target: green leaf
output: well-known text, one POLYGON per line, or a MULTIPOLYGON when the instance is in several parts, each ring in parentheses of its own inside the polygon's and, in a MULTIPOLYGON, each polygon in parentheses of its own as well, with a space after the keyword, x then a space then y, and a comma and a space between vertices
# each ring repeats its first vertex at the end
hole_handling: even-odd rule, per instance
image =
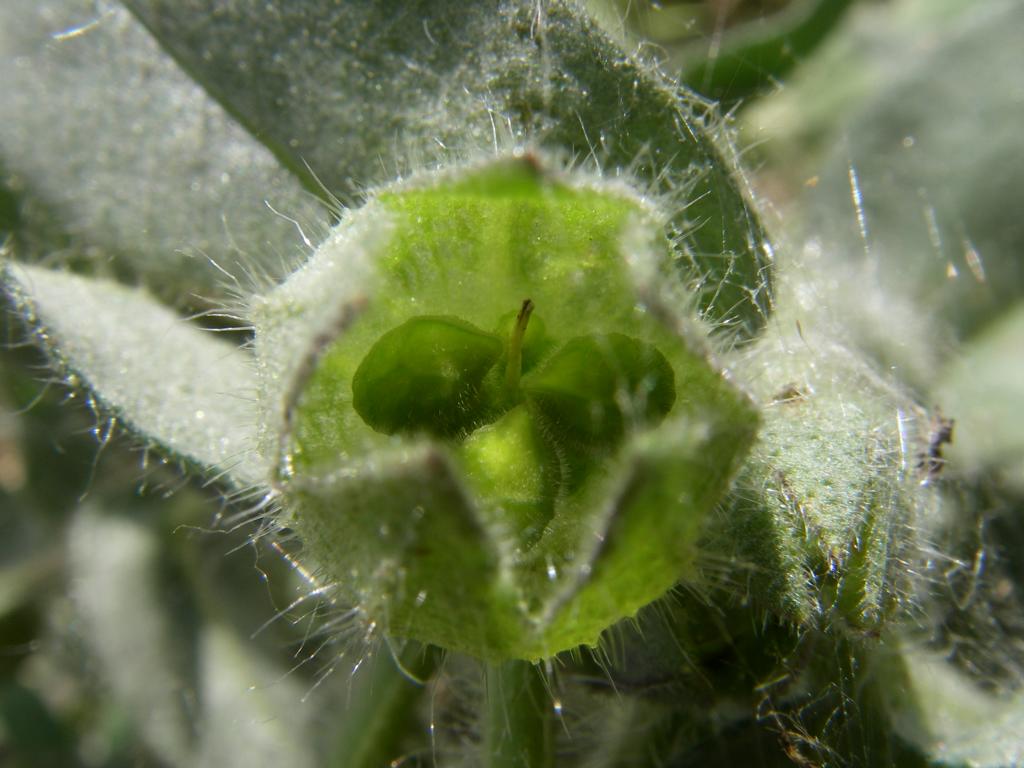
POLYGON ((137 728, 152 751, 171 766, 194 766, 195 750, 193 723, 187 705, 193 687, 190 627, 183 625, 164 599, 167 589, 159 538, 139 520, 139 515, 109 515, 87 506, 77 511, 68 536, 72 596, 85 644, 98 661, 102 675, 118 701, 132 713, 137 728))
MULTIPOLYGON (((843 128, 848 140, 835 146, 820 175, 820 184, 808 193, 809 215, 820 232, 824 247, 848 258, 863 259, 884 285, 899 286, 904 295, 919 301, 923 313, 940 319, 932 334, 941 340, 951 332, 963 339, 976 333, 1024 295, 1024 267, 1019 255, 1024 249, 1024 223, 1019 215, 1019 190, 1024 179, 1024 137, 1015 127, 1024 120, 1024 102, 1011 96, 1019 90, 1018 74, 1024 67, 1024 48, 1018 44, 1024 20, 1024 7, 1011 1, 972 6, 951 29, 940 30, 923 54, 888 76, 888 86, 867 102, 843 128)), ((902 53, 908 45, 905 38, 896 42, 902 53)))
POLYGON ((196 762, 189 764, 209 768, 224 766, 251 766, 255 768, 278 768, 283 765, 307 768, 317 765, 311 721, 316 708, 312 701, 307 710, 299 706, 304 692, 300 684, 284 670, 253 652, 252 646, 229 627, 214 620, 205 627, 199 639, 201 722, 196 762))
POLYGON ((87 386, 114 418, 145 438, 164 447, 173 454, 213 472, 226 473, 230 482, 243 485, 267 481, 263 463, 254 453, 256 419, 253 398, 257 384, 247 355, 188 323, 142 291, 106 281, 23 265, 7 264, 2 278, 34 337, 66 375, 67 384, 87 386))
POLYGON ((923 751, 936 766, 970 766, 974 768, 1002 768, 1019 764, 1024 753, 1024 696, 1020 693, 995 693, 983 689, 941 655, 921 649, 908 648, 903 650, 901 658, 905 685, 888 689, 895 728, 899 735, 923 751))
POLYGON ((128 0, 127 4, 178 61, 313 190, 348 202, 360 199, 366 187, 387 182, 434 159, 447 163, 528 144, 595 161, 607 176, 632 175, 672 209, 667 224, 682 275, 693 284, 709 320, 724 324, 741 339, 757 333, 771 307, 770 248, 728 150, 718 144, 705 106, 622 53, 574 4, 560 0, 539 5, 531 1, 466 3, 453 0, 314 2, 285 6, 258 4, 223 6, 204 0, 128 0))
POLYGON ((963 348, 962 354, 947 367, 936 386, 936 397, 946 414, 954 420, 952 443, 944 450, 952 471, 964 474, 978 474, 987 470, 996 470, 1008 486, 1024 493, 1024 420, 1020 419, 1024 397, 1024 301, 1011 310, 1006 312, 963 348))
POLYGON ((140 24, 118 5, 60 0, 43 5, 25 0, 5 0, 0 7, 0 71, 5 93, 0 101, 0 162, 8 205, 14 209, 12 248, 17 258, 73 261, 98 274, 139 279, 170 302, 196 304, 236 295, 268 274, 275 278, 302 255, 303 239, 291 218, 301 222, 311 238, 322 232, 324 217, 319 207, 264 146, 247 133, 164 53, 140 24))
POLYGON ((691 45, 673 59, 681 64, 681 79, 697 91, 728 106, 732 106, 776 88, 782 79, 829 34, 842 19, 853 0, 795 0, 782 12, 727 33, 721 43, 691 45))

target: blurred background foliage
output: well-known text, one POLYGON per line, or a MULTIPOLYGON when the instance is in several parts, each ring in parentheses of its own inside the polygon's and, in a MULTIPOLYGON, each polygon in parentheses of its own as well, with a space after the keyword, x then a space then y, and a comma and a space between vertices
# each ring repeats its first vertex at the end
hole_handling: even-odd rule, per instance
MULTIPOLYGON (((929 764, 1011 765, 1021 758, 1023 725, 1024 633, 1019 592, 1024 584, 1024 216, 1024 15, 1018 2, 960 0, 587 0, 589 9, 614 39, 723 107, 777 238, 785 268, 819 275, 818 292, 801 300, 830 303, 853 341, 957 423, 942 477, 946 519, 935 536, 938 587, 919 621, 937 658, 954 662, 903 682, 852 647, 843 649, 772 626, 753 628, 743 608, 724 601, 718 625, 691 626, 687 594, 677 594, 610 634, 606 660, 570 658, 558 662, 566 712, 585 713, 566 723, 590 765, 730 765, 755 753, 762 764, 929 764), (843 681, 787 709, 765 705, 774 659, 799 657, 806 675, 843 681), (924 679, 932 734, 886 720, 892 689, 918 691, 924 679), (712 733, 694 730, 692 713, 713 699, 733 702, 712 733), (702 649, 699 667, 680 657, 677 635, 702 649), (955 716, 957 699, 971 702, 978 720, 955 716)), ((351 733, 366 689, 393 691, 393 721, 414 723, 396 740, 405 765, 470 763, 480 738, 457 658, 450 659, 424 699, 393 668, 390 649, 360 650, 358 626, 327 607, 301 602, 269 622, 308 591, 300 572, 250 538, 236 502, 135 444, 50 374, 37 352, 22 345, 18 320, 4 312, 0 375, 0 766, 354 765, 351 733)), ((6 254, 146 283, 167 298, 187 296, 189 313, 231 298, 201 253, 275 277, 294 259, 295 230, 262 208, 268 189, 316 222, 324 217, 293 180, 212 105, 189 145, 171 125, 192 83, 129 14, 90 3, 5 1, 0 11, 0 74, 5 84, 0 134, 0 237, 6 254), (139 194, 158 202, 189 190, 199 174, 210 197, 188 208, 162 210, 156 218, 137 215, 139 194), (54 41, 94 23, 117 31, 72 59, 54 41), (99 157, 89 137, 101 132, 140 148, 126 157, 99 157), (182 146, 200 146, 228 163, 190 155, 184 168, 174 162, 182 146), (104 79, 132 67, 144 73, 112 89, 104 79), (25 158, 32 136, 50 148, 40 161, 25 158), (215 191, 222 174, 234 175, 230 200, 215 191)))

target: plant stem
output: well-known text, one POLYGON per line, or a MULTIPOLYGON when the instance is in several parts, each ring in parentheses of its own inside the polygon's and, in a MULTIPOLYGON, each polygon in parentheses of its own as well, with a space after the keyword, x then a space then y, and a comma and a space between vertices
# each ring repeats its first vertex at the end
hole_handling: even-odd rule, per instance
POLYGON ((406 733, 417 701, 424 689, 409 677, 426 682, 436 669, 442 653, 438 649, 409 641, 397 662, 386 652, 367 662, 368 667, 357 674, 353 681, 350 701, 340 725, 340 733, 334 745, 332 765, 347 768, 378 768, 389 765, 400 756, 397 752, 406 733))
POLYGON ((484 764, 489 768, 548 768, 553 765, 553 740, 552 736, 553 706, 547 685, 540 669, 529 662, 515 660, 488 664, 486 671, 486 711, 484 764))

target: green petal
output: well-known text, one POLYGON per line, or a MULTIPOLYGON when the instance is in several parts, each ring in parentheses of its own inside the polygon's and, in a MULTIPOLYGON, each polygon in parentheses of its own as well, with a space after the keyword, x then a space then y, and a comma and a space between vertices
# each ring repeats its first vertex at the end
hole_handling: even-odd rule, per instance
POLYGON ((466 430, 481 420, 480 386, 484 376, 500 357, 504 346, 498 338, 454 317, 415 317, 386 333, 372 346, 353 376, 353 407, 370 427, 385 434, 425 432, 437 436, 452 435, 466 430))
POLYGON ((621 440, 628 428, 657 423, 670 411, 675 400, 674 374, 666 358, 653 346, 621 334, 612 333, 602 336, 587 336, 570 339, 546 364, 540 371, 522 384, 526 395, 542 414, 556 436, 593 446, 612 444, 621 440))

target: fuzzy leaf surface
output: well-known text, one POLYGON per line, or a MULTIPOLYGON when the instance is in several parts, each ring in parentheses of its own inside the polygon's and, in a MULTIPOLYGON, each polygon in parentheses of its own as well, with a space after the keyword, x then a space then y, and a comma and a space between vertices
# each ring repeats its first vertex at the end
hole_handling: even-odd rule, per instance
POLYGON ((688 46, 682 53, 682 79, 699 92, 730 105, 735 105, 772 89, 805 57, 819 44, 840 21, 853 0, 805 0, 793 3, 770 19, 749 24, 728 34, 720 51, 713 42, 711 52, 707 51, 705 44, 688 46))
POLYGON ((193 724, 186 702, 193 685, 190 626, 171 610, 163 596, 168 587, 159 538, 152 529, 139 521, 138 516, 106 514, 89 506, 77 512, 68 537, 72 595, 81 634, 117 698, 132 712, 137 727, 152 751, 170 766, 194 765, 195 751, 193 724))
POLYGON ((902 657, 907 684, 906 690, 891 691, 896 732, 927 755, 932 765, 980 768, 1002 768, 1020 764, 1024 757, 1024 697, 1019 693, 994 693, 983 689, 939 654, 924 650, 906 650, 902 657))
POLYGON ((185 69, 315 191, 349 202, 360 198, 363 190, 402 175, 411 167, 435 160, 448 162, 525 143, 596 161, 611 175, 627 169, 673 209, 668 227, 683 275, 696 286, 709 319, 731 325, 741 338, 753 334, 762 326, 770 305, 770 249, 728 152, 717 144, 706 104, 674 87, 622 53, 573 3, 488 0, 471 4, 449 0, 362 0, 340 4, 321 0, 299 4, 218 4, 207 1, 128 0, 127 4, 185 69))
POLYGON ((1009 487, 1024 492, 1024 419, 1020 416, 1024 399, 1024 301, 988 327, 965 346, 963 353, 944 373, 937 388, 939 402, 955 423, 952 444, 946 450, 953 471, 975 473, 988 468, 997 469, 1009 487))
POLYGON ((1017 126, 1024 122, 1024 101, 1020 97, 1019 73, 1024 67, 1024 49, 1018 43, 1024 28, 1024 7, 1015 2, 994 2, 963 16, 959 23, 937 33, 934 42, 870 101, 844 126, 848 140, 835 145, 820 175, 820 183, 806 195, 814 223, 824 234, 825 247, 868 261, 886 285, 897 285, 943 321, 939 334, 948 326, 960 339, 973 335, 1024 295, 1024 267, 1019 255, 1024 247, 1024 225, 1019 214, 1021 186, 1024 182, 1024 140, 1017 126))
POLYGON ((95 2, 6 0, 0 6, 0 79, 5 85, 0 107, 0 186, 4 211, 0 227, 12 233, 11 247, 18 259, 72 262, 102 275, 137 278, 171 302, 194 305, 239 292, 256 275, 281 276, 285 267, 297 261, 303 242, 293 223, 271 212, 266 204, 305 223, 311 232, 324 217, 317 203, 265 147, 231 117, 164 52, 137 20, 115 2, 95 2))
POLYGON ((263 465, 253 454, 256 418, 254 405, 255 379, 248 355, 183 320, 145 292, 110 282, 32 266, 7 264, 3 280, 35 338, 51 354, 71 384, 84 383, 118 421, 177 456, 212 471, 229 473, 231 482, 243 485, 264 481, 263 465))
POLYGON ((252 645, 226 624, 211 621, 203 628, 199 640, 201 695, 203 707, 197 759, 193 764, 203 768, 218 768, 222 766, 250 766, 254 768, 275 768, 282 765, 309 768, 318 764, 313 747, 313 735, 309 723, 315 707, 304 709, 297 705, 306 691, 287 672, 253 651, 252 645))

